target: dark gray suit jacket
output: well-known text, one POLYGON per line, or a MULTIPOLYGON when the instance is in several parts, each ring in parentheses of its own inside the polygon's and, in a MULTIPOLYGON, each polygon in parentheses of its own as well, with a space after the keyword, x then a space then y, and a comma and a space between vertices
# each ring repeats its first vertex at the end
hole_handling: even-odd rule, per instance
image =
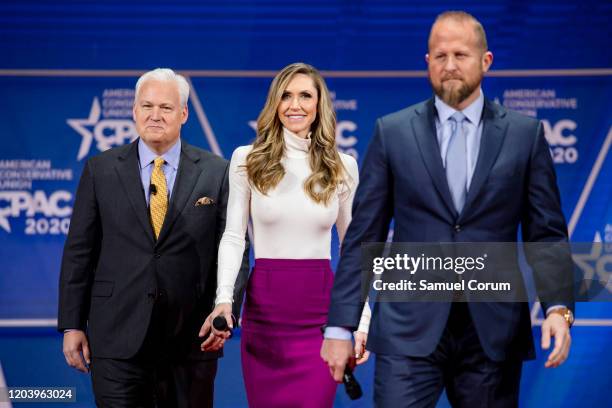
MULTIPOLYGON (((161 296, 166 307, 161 324, 175 354, 204 359, 217 357, 219 353, 203 353, 199 351, 199 329, 212 309, 215 294, 218 245, 224 231, 228 193, 228 161, 208 152, 183 142, 178 170, 167 214, 158 241, 154 238, 141 180, 136 141, 131 144, 111 149, 87 161, 79 184, 62 261, 60 281, 58 330, 76 328, 87 331, 93 357, 125 359, 135 355, 143 343, 150 321, 154 304, 161 296), (212 204, 194 206, 200 197, 211 197, 212 204)), ((248 274, 248 244, 236 286, 234 314, 238 315, 243 292, 248 274)))

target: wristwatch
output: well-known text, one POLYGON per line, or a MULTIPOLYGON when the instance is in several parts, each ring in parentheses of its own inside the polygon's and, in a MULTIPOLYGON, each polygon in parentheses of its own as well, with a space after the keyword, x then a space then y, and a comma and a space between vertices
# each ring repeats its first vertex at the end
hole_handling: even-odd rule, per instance
POLYGON ((565 320, 570 328, 573 325, 574 321, 574 317, 573 313, 569 308, 565 307, 562 307, 554 309, 548 314, 553 313, 560 314, 565 320))

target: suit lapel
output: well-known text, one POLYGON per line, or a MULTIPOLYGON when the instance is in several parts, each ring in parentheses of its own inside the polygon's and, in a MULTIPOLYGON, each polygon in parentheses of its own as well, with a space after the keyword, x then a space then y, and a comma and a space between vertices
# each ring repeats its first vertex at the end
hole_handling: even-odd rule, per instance
POLYGON ((178 216, 184 208, 200 176, 202 169, 196 164, 200 159, 191 151, 191 147, 183 141, 181 155, 177 174, 173 189, 172 197, 169 206, 156 246, 158 246, 164 240, 178 216))
POLYGON ((489 174, 491 168, 495 162, 498 156, 506 134, 508 123, 503 119, 505 112, 497 107, 486 99, 483 114, 483 129, 478 157, 474 173, 466 199, 461 219, 473 203, 489 174))
POLYGON ((132 206, 136 216, 144 230, 145 233, 152 243, 154 242, 153 230, 148 216, 148 212, 140 175, 140 167, 138 159, 137 138, 129 147, 124 154, 119 156, 115 169, 122 184, 126 194, 132 206))
POLYGON ((413 118, 412 123, 414 134, 416 138, 419 149, 428 172, 433 181, 435 187, 449 211, 456 219, 457 213, 453 204, 449 188, 441 157, 440 149, 436 138, 435 119, 435 110, 433 98, 426 102, 424 106, 416 110, 417 115, 413 118))

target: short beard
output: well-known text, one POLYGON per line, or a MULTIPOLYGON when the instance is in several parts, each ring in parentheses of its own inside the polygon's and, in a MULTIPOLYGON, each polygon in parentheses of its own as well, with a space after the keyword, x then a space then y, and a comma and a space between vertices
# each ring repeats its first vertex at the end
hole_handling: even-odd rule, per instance
POLYGON ((475 81, 469 82, 462 80, 459 86, 450 89, 444 87, 444 81, 448 79, 447 77, 443 79, 439 86, 434 85, 430 77, 430 82, 435 94, 448 105, 452 107, 457 107, 478 89, 482 80, 482 76, 475 81))

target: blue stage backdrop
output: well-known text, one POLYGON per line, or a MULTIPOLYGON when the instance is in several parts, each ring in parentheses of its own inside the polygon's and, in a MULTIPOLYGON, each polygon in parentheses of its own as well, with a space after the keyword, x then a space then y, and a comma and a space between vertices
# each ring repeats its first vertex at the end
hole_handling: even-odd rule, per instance
MULTIPOLYGON (((423 59, 429 27, 435 16, 449 6, 471 12, 483 21, 496 60, 483 86, 484 95, 511 109, 542 119, 556 168, 572 242, 604 242, 580 258, 579 264, 586 276, 609 284, 612 267, 612 111, 609 102, 612 85, 612 60, 609 49, 612 8, 611 2, 557 2, 471 1, 455 3, 428 1, 426 6, 394 1, 312 1, 305 5, 239 0, 228 5, 204 2, 145 3, 130 1, 94 3, 7 1, 0 4, 0 114, 2 126, 0 161, 0 386, 76 386, 79 407, 93 406, 88 378, 71 371, 63 362, 60 335, 50 329, 56 317, 58 276, 62 249, 69 226, 77 183, 87 158, 137 138, 131 115, 136 77, 146 70, 165 65, 181 72, 191 81, 190 117, 182 132, 183 139, 228 158, 237 146, 250 143, 255 136, 254 125, 274 72, 293 61, 310 62, 324 71, 339 118, 336 137, 340 149, 362 161, 377 117, 431 97, 423 59)), ((601 303, 578 304, 572 351, 568 363, 555 370, 543 369, 544 353, 525 365, 521 390, 522 406, 606 406, 611 383, 612 305, 601 303)), ((216 401, 219 407, 247 406, 239 367, 239 336, 230 341, 218 375, 216 401)), ((351 402, 339 391, 335 404, 339 407, 371 407, 373 363, 357 370, 366 394, 359 402, 351 402)), ((533 308, 535 326, 542 322, 537 303, 533 308)), ((337 262, 337 239, 333 241, 333 262, 337 262)), ((539 343, 539 326, 533 329, 539 343)))

